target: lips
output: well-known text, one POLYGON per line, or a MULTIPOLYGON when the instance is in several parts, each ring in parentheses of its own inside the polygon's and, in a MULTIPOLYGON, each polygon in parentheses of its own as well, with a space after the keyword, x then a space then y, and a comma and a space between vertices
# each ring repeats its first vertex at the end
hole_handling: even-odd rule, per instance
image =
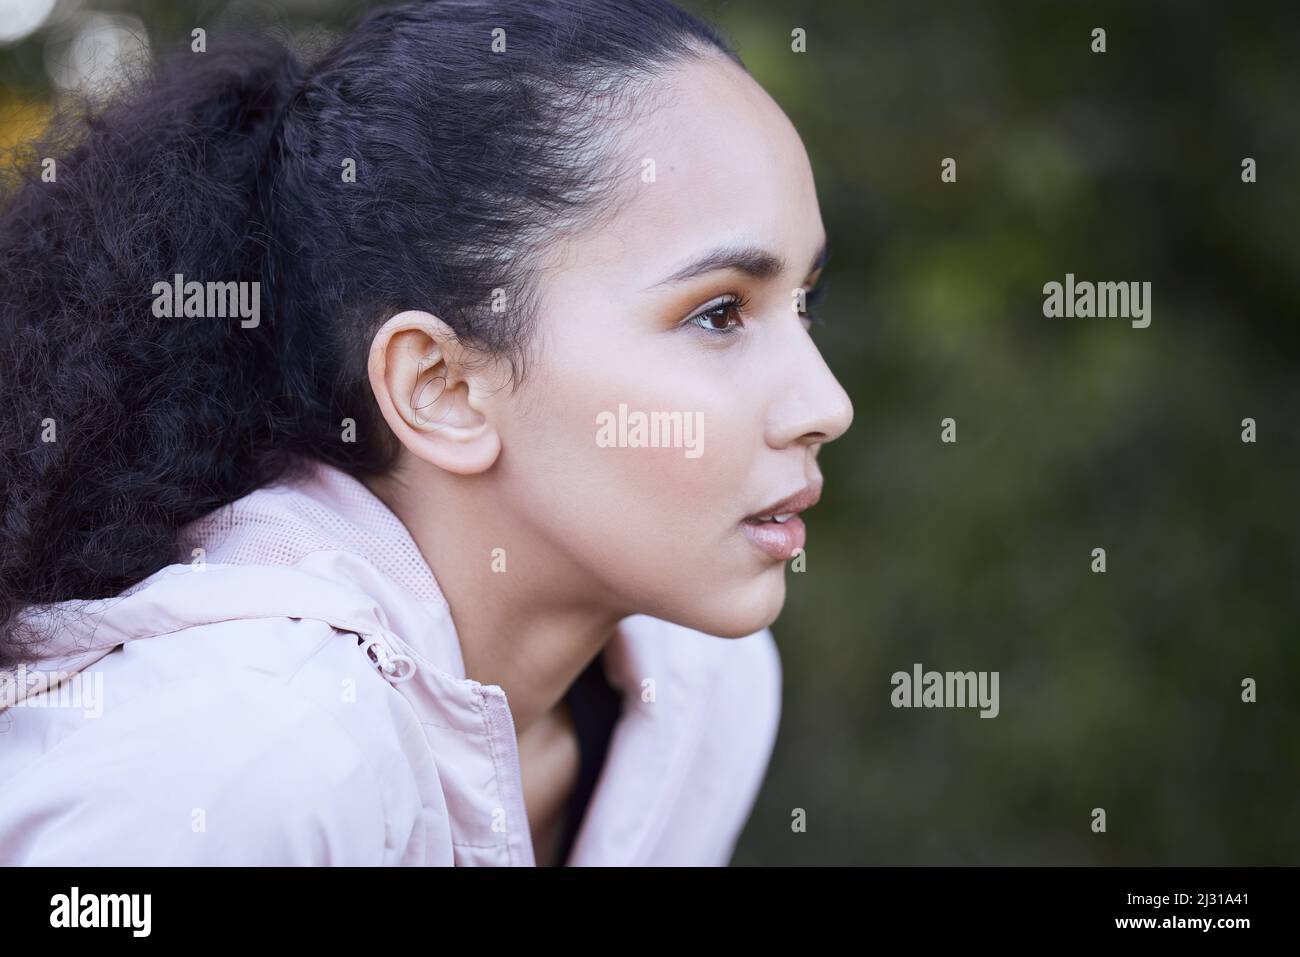
POLYGON ((798 513, 813 506, 820 497, 823 482, 819 479, 792 495, 788 496, 745 518, 741 523, 742 531, 751 542, 767 555, 777 560, 784 561, 794 556, 795 552, 803 548, 806 540, 806 527, 798 513))
POLYGON ((795 493, 777 501, 747 517, 744 521, 769 520, 776 516, 792 516, 815 505, 820 499, 823 483, 819 476, 816 481, 795 493))

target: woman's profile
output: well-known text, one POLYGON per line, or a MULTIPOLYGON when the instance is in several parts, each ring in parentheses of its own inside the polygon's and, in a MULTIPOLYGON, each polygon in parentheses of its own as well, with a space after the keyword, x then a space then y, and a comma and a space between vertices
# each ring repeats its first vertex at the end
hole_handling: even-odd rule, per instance
POLYGON ((728 863, 767 770, 780 716, 781 664, 771 627, 785 603, 787 563, 804 559, 804 511, 822 491, 818 451, 849 428, 853 409, 811 333, 827 243, 808 157, 796 129, 715 29, 665 0, 428 0, 373 11, 310 65, 280 42, 209 30, 205 52, 181 51, 80 125, 55 125, 0 212, 0 864, 631 865, 728 863), (56 177, 41 177, 41 156, 55 158, 56 177))

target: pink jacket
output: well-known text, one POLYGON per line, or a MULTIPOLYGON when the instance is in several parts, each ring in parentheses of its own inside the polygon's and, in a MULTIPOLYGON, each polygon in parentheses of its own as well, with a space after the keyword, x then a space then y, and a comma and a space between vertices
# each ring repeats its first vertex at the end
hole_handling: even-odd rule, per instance
MULTIPOLYGON (((43 659, 0 674, 0 865, 535 865, 512 716, 502 688, 467 679, 448 604, 405 526, 363 484, 336 468, 318 465, 309 480, 260 489, 188 528, 177 556, 189 556, 110 600, 40 609, 59 625, 43 659)), ((780 715, 781 665, 770 630, 728 641, 642 615, 625 618, 604 654, 606 676, 625 701, 569 861, 570 865, 722 865, 728 862, 768 766, 780 715)))

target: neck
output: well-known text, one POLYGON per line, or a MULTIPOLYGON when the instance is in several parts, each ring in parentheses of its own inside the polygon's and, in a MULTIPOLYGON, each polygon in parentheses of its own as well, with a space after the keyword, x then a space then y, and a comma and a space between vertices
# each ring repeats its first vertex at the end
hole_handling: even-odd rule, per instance
POLYGON ((519 734, 557 707, 574 681, 614 635, 619 621, 628 613, 594 603, 590 578, 566 560, 554 545, 538 540, 510 510, 501 508, 487 476, 461 476, 443 472, 415 477, 396 471, 364 482, 404 524, 424 557, 450 607, 468 678, 503 688, 519 734))

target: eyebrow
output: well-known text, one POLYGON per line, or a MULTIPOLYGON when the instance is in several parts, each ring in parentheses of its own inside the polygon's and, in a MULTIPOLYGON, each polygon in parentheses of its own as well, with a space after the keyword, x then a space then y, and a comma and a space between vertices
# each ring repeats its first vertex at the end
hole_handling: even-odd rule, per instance
MULTIPOLYGON (((787 266, 783 257, 757 246, 723 246, 710 251, 691 261, 664 279, 646 289, 681 283, 715 271, 734 269, 759 280, 769 280, 782 273, 787 266)), ((811 275, 826 264, 829 250, 827 242, 823 242, 807 272, 811 275)))

